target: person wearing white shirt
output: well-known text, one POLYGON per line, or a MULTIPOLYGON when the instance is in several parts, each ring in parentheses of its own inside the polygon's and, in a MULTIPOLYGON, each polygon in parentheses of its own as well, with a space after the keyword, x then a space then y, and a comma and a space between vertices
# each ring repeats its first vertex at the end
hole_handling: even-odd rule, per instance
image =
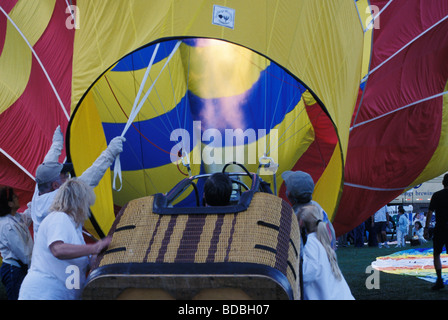
POLYGON ((389 248, 387 242, 386 225, 387 227, 388 216, 387 205, 378 210, 374 215, 373 219, 374 225, 373 225, 377 235, 377 239, 379 248, 383 246, 387 248, 389 248))
POLYGON ((21 286, 18 300, 75 300, 80 299, 84 287, 91 256, 98 254, 110 244, 111 237, 106 237, 93 244, 86 244, 82 234, 83 222, 89 218, 89 207, 95 202, 95 195, 92 188, 80 179, 73 178, 68 180, 60 187, 50 208, 51 212, 41 223, 34 247, 30 269, 21 286))
POLYGON ((310 204, 299 209, 298 214, 299 223, 300 227, 305 229, 308 235, 306 243, 303 249, 303 294, 305 300, 354 300, 352 293, 338 266, 336 253, 331 246, 327 223, 323 221, 323 213, 317 206, 310 204))
POLYGON ((31 221, 29 214, 16 212, 20 207, 18 196, 14 192, 13 188, 7 187, 0 188, 0 253, 3 259, 3 262, 0 269, 1 280, 6 290, 8 300, 17 300, 21 284, 27 273, 28 267, 31 261, 31 257, 33 246, 33 240, 29 228, 31 221))
MULTIPOLYGON (((49 214, 49 210, 58 189, 69 177, 69 172, 73 171, 73 165, 69 163, 60 164, 58 160, 63 148, 63 135, 58 125, 54 133, 51 147, 45 157, 43 163, 36 169, 36 188, 31 203, 31 215, 33 222, 33 229, 34 237, 36 238, 39 227, 45 217, 49 214)), ((104 175, 107 169, 111 166, 117 155, 121 153, 123 149, 123 143, 126 139, 124 137, 118 136, 111 140, 108 146, 88 169, 84 171, 79 178, 92 187, 97 186, 104 175)))
POLYGON ((419 221, 415 221, 414 227, 413 230, 413 239, 417 240, 419 244, 422 244, 427 242, 427 241, 424 237, 424 230, 421 222, 419 221))
POLYGON ((405 237, 408 233, 409 225, 410 223, 408 218, 406 217, 404 208, 401 205, 398 210, 399 216, 397 227, 397 246, 395 247, 405 247, 405 237))

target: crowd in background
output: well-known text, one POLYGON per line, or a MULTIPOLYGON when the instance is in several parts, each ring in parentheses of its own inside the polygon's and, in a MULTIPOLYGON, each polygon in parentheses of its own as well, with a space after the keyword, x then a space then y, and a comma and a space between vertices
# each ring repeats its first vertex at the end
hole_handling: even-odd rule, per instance
POLYGON ((392 244, 397 247, 403 247, 407 245, 412 246, 416 246, 424 243, 432 239, 435 225, 435 215, 432 215, 429 230, 429 236, 425 238, 423 230, 426 223, 426 212, 407 212, 402 206, 398 206, 398 211, 387 210, 387 206, 380 210, 386 209, 387 211, 384 223, 375 222, 375 217, 378 216, 378 212, 370 217, 364 222, 354 229, 338 238, 338 247, 345 247, 351 245, 358 247, 362 247, 366 246, 373 247, 388 247, 392 244), (407 220, 406 226, 400 225, 401 220, 407 220), (384 235, 386 238, 384 242, 384 235))

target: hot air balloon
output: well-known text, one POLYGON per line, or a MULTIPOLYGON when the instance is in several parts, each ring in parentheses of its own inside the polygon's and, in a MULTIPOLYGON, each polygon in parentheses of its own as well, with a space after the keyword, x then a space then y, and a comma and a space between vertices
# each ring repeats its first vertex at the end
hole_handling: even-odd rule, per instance
MULTIPOLYGON (((74 163, 76 175, 86 169, 106 145, 113 134, 120 134, 120 127, 134 103, 150 57, 156 45, 160 46, 142 90, 141 99, 154 81, 154 87, 136 121, 126 133, 129 137, 123 161, 122 191, 112 193, 109 174, 96 189, 98 202, 92 209, 94 226, 87 227, 96 235, 106 234, 114 219, 114 202, 120 206, 131 197, 158 191, 165 192, 188 171, 182 165, 167 161, 173 141, 166 139, 169 130, 184 129, 191 134, 192 121, 201 120, 203 132, 214 125, 225 138, 225 125, 232 125, 226 129, 254 130, 258 145, 255 166, 259 163, 259 156, 278 150, 279 173, 297 166, 311 173, 316 183, 315 197, 331 216, 337 206, 341 190, 349 124, 361 77, 363 33, 358 29, 360 22, 356 7, 347 2, 342 5, 269 2, 255 6, 259 15, 249 15, 253 10, 245 5, 225 6, 206 2, 190 5, 185 2, 137 2, 133 4, 118 2, 95 5, 84 2, 45 1, 23 9, 24 1, 4 1, 2 5, 2 66, 2 120, 8 134, 3 136, 2 147, 5 165, 3 184, 13 185, 31 194, 35 169, 51 143, 51 134, 59 123, 66 133, 67 157, 74 163), (150 163, 127 162, 137 144, 133 136, 157 150, 150 163), (312 12, 331 17, 316 29, 305 12, 312 12), (279 148, 270 148, 270 129, 277 129, 279 148), (159 126, 157 130, 150 129, 152 136, 145 132, 138 133, 140 123, 159 126), (235 58, 231 69, 222 70, 211 58, 214 53, 222 66, 235 58), (238 11, 240 16, 229 25, 218 16, 225 13, 235 18, 238 11), (131 191, 126 177, 130 174, 147 178, 134 180, 131 191), (151 19, 140 18, 137 12, 152 12, 151 19), (265 30, 265 36, 255 38, 251 36, 254 31, 265 30), (286 11, 302 13, 307 19, 298 19, 286 11), (105 102, 114 112, 105 118, 105 102), (148 179, 149 171, 152 179, 157 180, 157 190, 148 179), (180 15, 174 20, 166 18, 170 13, 180 15), (157 68, 164 68, 156 82, 157 68), (249 101, 247 109, 241 108, 243 101, 249 101), (329 33, 342 35, 327 38, 329 33), (347 19, 336 18, 336 12, 347 19), (116 79, 119 74, 129 78, 116 79), (123 86, 118 91, 114 85, 123 86), (134 95, 125 97, 132 90, 134 95)), ((192 173, 207 169, 190 159, 192 173)), ((214 141, 212 136, 201 136, 200 143, 214 141)), ((198 145, 191 142, 191 151, 198 145)))
MULTIPOLYGON (((349 164, 344 164, 346 156, 355 151, 345 152, 349 144, 348 135, 354 136, 352 146, 357 140, 364 144, 365 137, 355 138, 361 132, 372 137, 371 132, 381 134, 383 130, 376 130, 369 127, 386 120, 389 116, 378 116, 394 110, 391 116, 407 111, 413 110, 418 101, 423 100, 421 104, 439 101, 439 114, 441 101, 445 101, 446 76, 443 61, 431 59, 429 53, 424 56, 432 62, 430 72, 425 72, 433 79, 438 79, 438 85, 431 86, 432 91, 425 96, 421 91, 416 98, 408 97, 404 98, 403 90, 399 90, 397 86, 387 85, 382 81, 375 82, 375 78, 397 65, 406 70, 397 61, 411 49, 418 45, 426 48, 430 47, 437 57, 442 57, 444 46, 443 31, 446 25, 446 5, 444 1, 431 4, 421 5, 422 17, 412 16, 411 9, 420 6, 420 1, 411 2, 405 6, 399 0, 393 3, 384 1, 372 2, 371 6, 377 16, 375 22, 368 25, 368 18, 371 14, 365 1, 357 1, 354 7, 351 3, 337 6, 317 4, 326 8, 316 9, 308 2, 294 4, 290 3, 267 3, 255 12, 265 12, 264 16, 270 19, 256 19, 261 13, 251 18, 243 16, 238 24, 236 20, 232 22, 233 29, 219 18, 219 13, 214 17, 215 12, 236 14, 236 8, 222 6, 205 3, 199 7, 193 6, 186 11, 187 15, 175 24, 178 29, 174 30, 174 22, 164 18, 168 12, 186 9, 183 4, 153 2, 149 4, 138 3, 133 6, 126 4, 104 4, 105 8, 90 6, 83 2, 44 1, 22 9, 23 1, 2 1, 1 53, 2 63, 2 118, 4 131, 9 133, 2 136, 2 161, 6 170, 2 170, 2 184, 11 185, 24 192, 25 203, 34 186, 33 175, 36 168, 49 146, 52 132, 59 123, 65 129, 71 116, 77 108, 81 110, 83 105, 88 104, 94 94, 100 99, 101 88, 113 87, 109 91, 116 95, 112 100, 106 100, 115 104, 121 103, 124 108, 120 116, 126 117, 125 112, 133 104, 133 100, 120 101, 120 94, 126 95, 126 90, 131 90, 131 81, 126 82, 128 86, 119 92, 113 89, 115 79, 110 79, 109 83, 105 82, 109 75, 121 73, 122 75, 133 70, 133 81, 134 99, 139 85, 143 79, 143 74, 148 62, 137 57, 148 57, 156 42, 161 44, 161 49, 156 56, 153 71, 159 65, 164 64, 159 62, 168 57, 169 51, 176 41, 171 39, 195 38, 198 40, 182 41, 177 51, 158 81, 161 86, 167 78, 181 80, 175 74, 183 74, 183 89, 179 83, 170 84, 172 101, 166 102, 168 110, 175 113, 181 109, 186 110, 190 104, 204 103, 210 105, 217 104, 216 99, 221 99, 221 106, 228 106, 232 104, 231 100, 238 96, 241 102, 245 95, 252 94, 258 90, 257 103, 264 103, 265 107, 261 106, 264 121, 263 126, 267 133, 277 125, 283 124, 286 133, 279 131, 279 137, 284 134, 283 138, 288 139, 292 133, 299 131, 302 136, 306 131, 315 136, 309 139, 312 143, 305 146, 293 156, 286 162, 279 154, 279 172, 293 168, 300 169, 311 173, 316 183, 315 199, 321 203, 332 218, 339 233, 348 230, 374 211, 373 207, 378 207, 398 193, 421 181, 443 172, 446 168, 435 169, 434 162, 442 163, 435 159, 430 167, 418 156, 420 169, 401 166, 403 172, 397 173, 397 169, 391 169, 387 179, 383 174, 367 174, 365 169, 357 164, 366 162, 359 160, 361 156, 367 156, 364 152, 349 157, 349 164), (217 82, 209 82, 209 88, 203 85, 209 81, 204 74, 198 77, 187 68, 194 68, 195 59, 206 59, 210 61, 203 65, 202 71, 216 72, 220 67, 210 57, 214 52, 198 52, 200 48, 205 48, 205 43, 213 43, 212 39, 221 39, 227 42, 215 42, 214 46, 208 45, 209 49, 213 47, 220 53, 215 58, 224 58, 226 53, 232 52, 240 57, 239 63, 246 61, 245 70, 252 66, 251 75, 245 74, 246 78, 252 77, 239 90, 223 92, 223 86, 216 88, 217 82), (289 10, 293 12, 310 12, 315 9, 324 12, 340 12, 344 5, 351 7, 346 11, 352 25, 340 38, 327 39, 326 35, 333 34, 338 29, 324 30, 325 26, 311 32, 311 23, 306 26, 292 17, 281 22, 274 18, 289 10), (282 113, 295 119, 292 113, 293 107, 297 103, 305 105, 312 130, 302 129, 292 120, 292 125, 278 116, 282 113), (361 190, 368 193, 368 187, 373 192, 388 196, 380 202, 377 194, 371 197, 373 203, 362 203, 364 214, 360 214, 360 204, 354 195, 361 190), (392 182, 389 175, 404 177, 403 171, 411 172, 415 175, 425 168, 431 172, 418 179, 414 176, 411 182, 397 184, 392 182), (334 83, 326 78, 342 76, 340 71, 333 74, 324 68, 330 67, 347 69, 352 68, 352 73, 345 73, 346 77, 343 82, 334 83), (143 22, 134 16, 136 11, 147 9, 155 13, 152 22, 143 22), (123 23, 129 28, 113 34, 109 31, 119 30, 117 21, 129 21, 124 19, 138 20, 138 28, 131 30, 130 24, 123 23), (355 57, 348 66, 343 66, 339 56, 330 53, 336 49, 355 57), (412 32, 402 27, 397 29, 396 25, 405 26, 410 29, 409 23, 399 23, 404 17, 403 12, 407 13, 407 21, 416 21, 420 19, 423 23, 418 27, 416 22, 412 32), (101 46, 94 46, 88 32, 93 30, 97 35, 103 33, 108 35, 100 38, 98 43, 108 43, 101 46), (214 18, 213 23, 206 23, 199 19, 191 19, 191 14, 206 15, 206 11, 214 18), (289 89, 292 93, 294 87, 298 88, 297 95, 281 101, 275 97, 284 97, 283 91, 289 89), (249 36, 253 29, 264 30, 265 36, 256 40, 249 36), (374 177, 384 177, 391 185, 379 186, 373 182, 374 177), (292 23, 298 31, 298 35, 292 35, 292 30, 285 31, 283 25, 292 23), (348 89, 345 85, 350 80, 357 84, 357 89, 348 89), (350 97, 350 103, 326 103, 331 95, 330 101, 342 101, 350 97), (400 37, 400 42, 394 42, 394 49, 389 46, 392 37, 400 37), (389 110, 379 110, 378 101, 388 106, 389 110), (279 79, 271 90, 267 90, 271 84, 268 80, 279 79), (333 152, 335 148, 341 159, 339 165, 333 152), (338 170, 325 170, 329 164, 337 166, 338 170), (310 41, 308 45, 301 45, 295 39, 310 41), (356 112, 353 102, 359 92, 359 97, 356 112), (405 99, 401 106, 396 106, 396 99, 405 99), (370 114, 369 108, 377 108, 376 113, 370 114), (319 55, 309 54, 314 47, 314 52, 319 51, 319 55), (130 38, 125 36, 126 32, 135 35, 130 38), (319 160, 311 155, 314 149, 319 160), (160 30, 161 34, 156 36, 152 33, 160 30), (108 13, 116 9, 122 13, 108 13), (337 90, 344 82, 344 90, 337 90), (173 107, 181 103, 185 104, 179 108, 173 107), (356 217, 356 223, 351 223, 352 217, 356 217), (208 90, 207 94, 195 90, 208 90), (369 116, 379 120, 369 121, 369 116), (439 41, 433 40, 436 36, 441 37, 439 41), (349 114, 352 122, 347 125, 349 114), (325 60, 325 54, 333 58, 325 60), (170 31, 164 30, 173 24, 170 31), (323 144, 318 139, 327 139, 323 144), (373 190, 376 189, 388 189, 391 193, 384 190, 373 190), (341 200, 342 190, 346 191, 341 200), (300 57, 300 62, 292 62, 300 57), (340 200, 343 204, 337 209, 340 200), (346 201, 352 194, 354 198, 346 201), (258 68, 258 75, 253 71, 258 68), (101 19, 100 26, 96 21, 101 19), (348 40, 356 37, 356 41, 348 40), (204 28, 199 26, 204 22, 204 28), (275 46, 272 41, 278 41, 275 46), (340 107, 346 104, 350 107, 340 107), (31 152, 21 152, 27 149, 31 152), (279 71, 271 72, 274 68, 279 71), (332 178, 325 178, 328 174, 332 178), (100 9, 102 14, 97 14, 100 9), (236 44, 232 47, 229 43, 236 44), (374 35, 372 42, 370 37, 374 35), (393 94, 392 88, 396 89, 393 94), (360 181, 366 179, 371 181, 360 181), (358 170, 355 175, 354 170, 358 170)), ((86 148, 91 148, 99 150, 104 147, 113 132, 103 138, 96 135, 96 130, 102 131, 102 128, 94 128, 101 120, 93 120, 92 114, 88 114, 88 123, 80 119, 85 111, 75 112, 76 117, 72 122, 71 130, 67 131, 68 145, 71 151, 69 155, 73 160, 78 171, 84 169, 96 155, 87 149, 83 149, 85 156, 78 156, 75 144, 71 139, 85 141, 79 136, 72 135, 70 131, 79 130, 84 131, 90 143, 82 146, 86 148), (77 128, 75 123, 83 123, 85 127, 91 127, 91 132, 77 128)), ((250 117, 254 118, 252 110, 248 109, 239 115, 240 120, 247 121, 246 126, 236 123, 243 129, 249 126, 258 127, 249 122, 250 117)), ((161 105, 155 106, 151 96, 145 103, 153 103, 153 115, 148 115, 153 119, 155 115, 168 113, 159 110, 161 105)), ((206 113, 195 107, 182 115, 197 117, 206 113)), ((114 193, 114 198, 124 198, 115 202, 122 204, 127 193, 125 178, 122 194, 114 193)), ((405 88, 420 82, 412 80, 417 76, 417 71, 412 75, 407 73, 405 78, 410 79, 405 88)), ((217 125, 211 121, 213 114, 209 113, 208 117, 209 122, 202 122, 204 132, 207 125, 217 125)), ((153 143, 152 147, 158 149, 161 140, 147 138, 153 143)), ((378 159, 383 155, 390 158, 387 153, 375 153, 376 157, 368 155, 370 159, 378 159)), ((365 147, 375 152, 377 144, 365 143, 365 147)), ((112 203, 109 189, 101 198, 108 198, 107 203, 112 203)), ((401 163, 402 150, 396 152, 397 163, 401 163)), ((304 138, 295 138, 296 145, 306 143, 304 138)), ((236 88, 236 78, 229 77, 227 84, 231 83, 236 88)), ((113 218, 109 218, 102 232, 106 232, 113 218)), ((434 139, 427 137, 433 142, 440 135, 437 130, 433 134, 434 139)), ((183 128, 184 123, 176 123, 172 129, 183 128)), ((413 130, 422 140, 422 133, 413 126, 413 130)), ((184 175, 177 170, 170 170, 171 174, 184 175)), ((421 52, 417 52, 412 56, 417 58, 422 56, 421 52)), ((278 181, 279 193, 282 194, 282 184, 278 181)), ((230 74, 221 73, 221 81, 230 74)), ((146 187, 136 191, 140 192, 146 188, 145 193, 152 192, 146 187)), ((164 151, 158 150, 167 155, 171 150, 166 150, 161 147, 164 151)), ((156 178, 160 171, 153 171, 152 175, 156 178)), ((128 134, 135 134, 136 130, 131 128, 128 134)), ((246 11, 244 7, 238 10, 240 14, 246 11)), ((406 146, 403 140, 396 145, 406 146)), ((153 90, 153 95, 157 95, 160 90, 153 90)), ((417 150, 414 145, 406 150, 417 150)), ((330 21, 336 25, 343 23, 337 21, 330 21)), ((147 83, 147 89, 152 82, 151 78, 147 83)), ((161 119, 160 126, 166 126, 161 119)), ((107 211, 112 212, 110 204, 107 211)), ((425 152, 428 158, 431 152, 425 152)), ((165 97, 158 97, 162 102, 165 97)), ((369 171, 376 172, 376 167, 369 171)), ((233 112, 223 112, 228 115, 233 112)), ((404 91, 410 95, 411 91, 404 91)), ((223 114, 214 114, 219 117, 223 114)), ((440 148, 438 154, 442 153, 440 148)), ((144 139, 144 135, 139 136, 144 139)))
MULTIPOLYGON (((243 162, 251 171, 259 167, 262 159, 279 166, 278 173, 292 168, 302 159, 304 164, 320 160, 311 170, 316 181, 316 196, 330 214, 337 206, 341 189, 349 126, 361 77, 362 51, 364 39, 356 7, 349 1, 336 4, 308 1, 224 3, 185 1, 87 2, 43 1, 26 8, 24 1, 2 2, 2 45, 2 72, 2 94, 5 98, 2 120, 9 123, 21 120, 20 137, 11 133, 4 136, 3 153, 30 178, 50 143, 51 133, 59 123, 66 133, 67 159, 73 162, 76 176, 87 168, 114 135, 126 135, 125 149, 113 170, 118 175, 118 188, 112 193, 112 184, 117 180, 108 174, 96 188, 97 202, 92 208, 91 225, 85 226, 94 235, 100 237, 109 232, 115 221, 114 206, 130 207, 126 202, 146 195, 168 193, 184 176, 215 171, 225 164, 219 160, 240 160, 241 149, 248 157, 243 162), (29 120, 19 108, 30 109, 37 102, 36 117, 29 120), (28 143, 15 150, 6 144, 23 140, 28 143), (38 147, 40 154, 29 152, 31 144, 38 147), (21 158, 31 154, 34 159, 27 164, 21 158), (16 119, 7 113, 14 111, 19 115, 16 119), (33 130, 33 126, 42 126, 45 130, 33 130), (262 37, 254 37, 263 29, 262 37)), ((277 245, 286 245, 271 267, 295 283, 297 279, 297 242, 282 236, 277 245), (285 261, 284 249, 292 255, 294 261, 285 261)), ((297 237, 297 223, 288 207, 282 204, 280 227, 265 221, 257 225, 297 237)), ((256 244, 254 248, 268 257, 274 253, 268 245, 256 244)), ((297 297, 298 286, 294 284, 287 290, 289 298, 297 297)), ((277 193, 280 186, 273 177, 266 177, 277 193)), ((234 221, 236 234, 245 235, 234 221)), ((178 204, 190 201, 188 193, 178 204)), ((259 185, 252 183, 250 190, 259 185)))
MULTIPOLYGON (((95 189, 97 198, 87 230, 97 238, 111 231, 118 211, 130 201, 157 193, 166 193, 188 177, 222 170, 229 161, 242 163, 248 171, 257 172, 267 162, 279 168, 260 175, 276 195, 286 199, 280 173, 287 170, 302 170, 311 174, 315 183, 313 198, 322 206, 334 224, 337 235, 349 231, 406 189, 447 171, 445 139, 445 111, 447 104, 447 2, 399 1, 237 1, 78 1, 47 0, 30 2, 23 0, 1 0, 0 5, 0 116, 2 134, 0 138, 0 184, 14 186, 25 206, 34 191, 34 174, 50 145, 53 130, 60 124, 66 137, 66 149, 60 159, 73 162, 76 175, 80 175, 116 135, 124 135, 127 140, 120 158, 95 189)), ((195 205, 195 190, 189 190, 176 200, 175 206, 195 205)), ((244 176, 242 183, 250 184, 244 176)))
MULTIPOLYGON (((0 107, 1 114, 0 119, 2 128, 0 157, 1 167, 1 184, 14 187, 23 206, 30 200, 35 186, 34 177, 35 171, 51 145, 52 132, 59 124, 65 133, 70 116, 71 91, 72 85, 71 72, 74 30, 58 27, 65 24, 65 16, 66 4, 55 2, 26 3, 22 1, 1 1, 0 6, 0 107)), ((65 159, 65 150, 60 160, 65 159)))
POLYGON ((418 1, 403 2, 399 1, 370 1, 371 6, 375 6, 378 19, 376 28, 372 28, 373 36, 369 68, 361 81, 359 98, 350 128, 350 132, 344 176, 344 188, 341 199, 333 220, 335 228, 339 234, 346 233, 364 221, 381 207, 387 204, 403 192, 421 183, 445 173, 448 169, 446 159, 446 129, 445 111, 447 107, 448 66, 446 59, 448 52, 448 3, 445 1, 425 3, 418 1))

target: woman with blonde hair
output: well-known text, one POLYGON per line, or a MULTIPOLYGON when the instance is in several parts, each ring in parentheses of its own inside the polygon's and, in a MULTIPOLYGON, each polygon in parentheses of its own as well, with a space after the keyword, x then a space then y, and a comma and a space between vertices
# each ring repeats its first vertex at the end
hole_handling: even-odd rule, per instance
POLYGON ((301 229, 304 228, 307 234, 307 239, 303 249, 303 289, 304 299, 309 300, 339 300, 354 299, 348 286, 338 266, 336 253, 331 245, 329 222, 323 222, 323 212, 316 206, 311 204, 302 207, 298 210, 297 215, 301 229))
POLYGON ((89 218, 89 209, 95 200, 93 189, 81 180, 74 178, 68 180, 59 188, 51 208, 51 212, 42 222, 39 228, 39 232, 35 241, 30 269, 22 284, 19 296, 19 300, 72 300, 80 298, 83 289, 91 256, 98 254, 110 244, 110 238, 105 238, 93 244, 86 244, 82 232, 83 223, 89 218))

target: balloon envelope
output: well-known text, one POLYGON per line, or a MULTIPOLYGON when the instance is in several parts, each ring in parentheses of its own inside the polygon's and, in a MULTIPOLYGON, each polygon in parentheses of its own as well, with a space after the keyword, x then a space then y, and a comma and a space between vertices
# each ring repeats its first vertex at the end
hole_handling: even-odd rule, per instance
MULTIPOLYGON (((166 192, 189 173, 184 163, 189 163, 192 174, 221 170, 226 158, 242 162, 252 171, 257 171, 261 155, 271 156, 278 164, 276 192, 284 197, 285 187, 279 173, 288 170, 302 170, 310 173, 315 183, 313 199, 319 202, 332 220, 338 234, 349 231, 406 189, 447 171, 446 122, 448 66, 446 61, 448 1, 369 1, 375 17, 374 29, 367 28, 372 14, 367 0, 351 1, 228 1, 220 7, 209 1, 72 1, 68 4, 62 1, 46 0, 31 3, 24 0, 0 1, 0 118, 2 134, 0 138, 0 184, 13 186, 20 192, 24 205, 33 193, 35 171, 50 146, 54 129, 60 124, 66 137, 66 148, 60 158, 73 161, 77 176, 90 166, 112 138, 123 133, 133 107, 148 93, 140 111, 125 134, 127 140, 120 158, 123 178, 120 191, 112 191, 113 166, 95 190, 97 198, 88 230, 97 236, 106 235, 114 219, 114 209, 134 198, 157 192, 166 192)), ((178 204, 188 204, 191 199, 188 191, 178 204)), ((265 175, 264 179, 273 185, 273 176, 265 175)))

